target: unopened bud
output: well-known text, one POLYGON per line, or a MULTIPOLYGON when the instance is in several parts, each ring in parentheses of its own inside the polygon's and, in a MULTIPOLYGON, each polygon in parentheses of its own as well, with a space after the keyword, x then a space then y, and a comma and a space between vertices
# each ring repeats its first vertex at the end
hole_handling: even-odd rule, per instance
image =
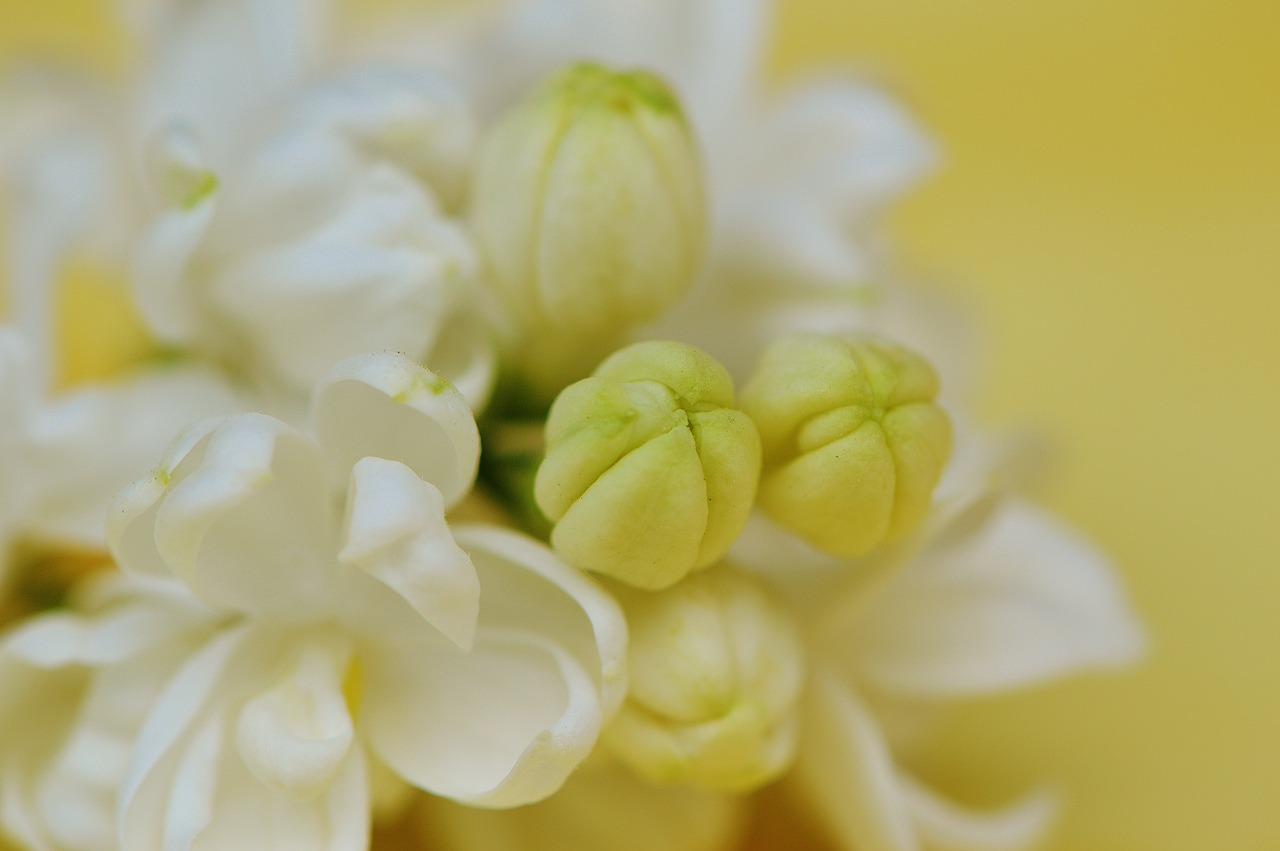
POLYGON ((501 122, 484 145, 476 175, 473 223, 502 298, 518 329, 561 331, 576 337, 600 338, 659 316, 687 290, 697 272, 705 242, 705 214, 700 169, 693 139, 675 96, 656 76, 640 71, 620 73, 583 62, 554 75, 501 122))
POLYGON ((794 755, 797 734, 795 714, 804 666, 801 641, 789 616, 754 581, 726 566, 719 566, 659 593, 623 592, 618 596, 628 617, 630 689, 627 702, 604 735, 604 744, 642 776, 656 783, 683 783, 726 791, 746 791, 761 786, 785 770, 794 755))
POLYGON ((610 356, 592 376, 566 388, 552 405, 546 428, 546 456, 535 480, 535 498, 540 509, 556 524, 551 537, 554 548, 570 563, 645 589, 667 588, 693 570, 719 560, 742 529, 753 503, 760 470, 760 440, 749 417, 734 408, 733 381, 723 366, 701 350, 680 343, 655 341, 632 345, 610 356))
POLYGON ((936 373, 924 359, 906 349, 869 342, 852 343, 815 335, 795 335, 779 340, 769 348, 743 394, 742 405, 759 427, 765 459, 758 501, 772 517, 823 550, 842 556, 859 556, 910 531, 924 515, 951 451, 952 433, 949 418, 934 402, 939 388, 936 373))

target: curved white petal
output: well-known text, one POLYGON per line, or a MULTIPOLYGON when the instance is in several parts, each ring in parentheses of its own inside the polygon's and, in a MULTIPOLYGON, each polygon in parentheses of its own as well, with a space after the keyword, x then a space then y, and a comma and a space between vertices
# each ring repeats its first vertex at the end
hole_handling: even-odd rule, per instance
POLYGON ((236 609, 294 619, 327 607, 336 570, 336 514, 326 482, 319 450, 310 440, 277 420, 258 414, 244 414, 225 420, 199 442, 177 467, 154 515, 155 547, 170 570, 207 601, 236 609))
POLYGON ((420 630, 365 656, 365 686, 362 720, 365 735, 376 754, 401 777, 427 791, 478 806, 509 807, 530 803, 552 794, 591 750, 601 727, 600 695, 595 683, 570 654, 538 635, 512 630, 480 629, 470 654, 431 640, 420 630))
POLYGON ((439 330, 438 336, 429 343, 422 359, 423 365, 449 380, 458 390, 476 415, 481 414, 486 408, 495 384, 498 366, 497 349, 493 330, 483 321, 478 310, 463 306, 439 330))
POLYGON ((163 340, 187 345, 201 335, 205 306, 188 285, 189 265, 212 223, 219 201, 218 180, 194 137, 182 126, 167 126, 150 143, 146 162, 164 204, 163 211, 141 237, 135 255, 132 277, 134 295, 139 311, 153 332, 163 340))
POLYGON ((173 575, 156 547, 155 536, 156 513, 178 466, 185 461, 194 448, 199 450, 187 466, 194 466, 203 452, 203 440, 224 421, 219 417, 194 423, 181 431, 167 449, 158 465, 122 488, 116 495, 108 511, 106 526, 107 543, 117 563, 125 573, 140 577, 166 577, 173 575))
POLYGON ((158 607, 152 603, 138 603, 119 606, 98 617, 90 618, 68 613, 52 613, 24 622, 5 641, 1 652, 32 667, 53 668, 75 665, 104 665, 118 662, 191 627, 198 611, 195 605, 158 607))
POLYGON ((542 802, 524 807, 495 811, 460 805, 440 798, 423 798, 415 820, 432 847, 447 851, 469 851, 480 847, 488 851, 557 851, 566 847, 615 851, 725 851, 738 845, 746 826, 747 807, 745 798, 684 787, 659 787, 641 780, 629 771, 611 763, 595 764, 594 757, 573 775, 559 792, 542 802))
POLYGON ((443 499, 437 487, 422 480, 402 463, 368 456, 357 462, 351 473, 345 541, 338 560, 358 566, 403 597, 416 612, 464 650, 471 649, 480 605, 480 583, 470 559, 452 538, 445 521, 443 499))
POLYGON ((210 819, 189 847, 194 851, 218 851, 261 848, 282 851, 364 851, 368 848, 370 828, 369 784, 365 757, 361 748, 354 747, 322 795, 308 801, 298 801, 280 792, 260 785, 240 760, 232 756, 219 762, 212 792, 214 807, 210 819))
POLYGON ((867 681, 887 690, 924 696, 951 696, 1000 690, 1038 682, 1079 669, 1131 665, 1143 653, 1144 637, 1105 558, 1064 526, 1023 501, 1008 500, 981 524, 961 529, 959 534, 941 536, 888 584, 873 606, 843 634, 858 654, 853 662, 867 681))
POLYGON ((548 547, 527 536, 500 527, 481 524, 468 524, 455 527, 454 538, 471 556, 482 584, 480 623, 498 628, 518 628, 546 637, 574 655, 579 665, 595 678, 605 719, 612 718, 625 696, 627 687, 626 649, 628 638, 626 620, 616 600, 585 574, 564 564, 548 547))
POLYGON ((170 676, 209 634, 211 623, 195 619, 157 637, 149 646, 126 659, 99 665, 86 675, 84 694, 76 707, 76 717, 56 755, 41 766, 43 770, 38 782, 38 796, 42 819, 59 847, 79 849, 109 849, 115 847, 116 793, 126 773, 133 745, 146 713, 170 676))
POLYGON ((913 826, 924 846, 932 851, 1025 851, 1038 845, 1059 810, 1059 797, 1048 790, 1034 793, 1003 809, 991 812, 976 812, 964 809, 940 797, 905 773, 898 776, 913 826))
POLYGON ((935 158, 934 149, 902 108, 884 93, 861 83, 834 80, 815 82, 791 91, 740 143, 739 172, 725 189, 728 196, 721 271, 737 286, 749 284, 835 290, 865 285, 873 269, 865 235, 874 214, 928 170, 935 158))
POLYGON ((811 806, 841 847, 854 851, 915 851, 921 847, 911 824, 908 809, 888 747, 873 718, 854 690, 827 666, 815 666, 810 675, 810 689, 806 696, 801 743, 792 777, 799 786, 804 802, 811 806))
POLYGON ((211 140, 214 151, 223 155, 231 146, 230 136, 272 107, 281 94, 298 85, 317 66, 318 52, 326 35, 330 2, 323 0, 188 0, 153 6, 150 14, 138 14, 136 19, 151 33, 151 72, 144 81, 139 120, 144 134, 159 124, 178 119, 192 124, 211 140))
POLYGON ((84 389, 47 403, 31 420, 24 452, 29 463, 40 470, 40 487, 30 494, 30 533, 42 539, 71 542, 86 546, 103 546, 104 524, 112 498, 132 477, 155 462, 186 426, 209 417, 234 413, 238 408, 230 389, 218 375, 201 367, 181 367, 149 369, 120 383, 84 389))
POLYGON ((343 682, 350 659, 350 649, 346 642, 308 641, 298 649, 296 663, 286 676, 246 702, 237 716, 236 737, 239 754, 253 775, 265 786, 278 790, 299 801, 310 800, 323 793, 345 762, 354 740, 355 728, 343 691, 343 682))
POLYGON ((449 383, 400 354, 383 352, 350 358, 336 365, 317 389, 314 406, 314 422, 333 480, 345 488, 352 468, 361 457, 378 457, 403 463, 424 480, 439 488, 447 508, 454 504, 472 488, 478 466, 480 447, 478 429, 464 399, 449 383))
POLYGON ((460 201, 478 131, 467 100, 454 82, 441 74, 414 68, 376 65, 356 68, 313 88, 302 97, 299 109, 312 123, 355 140, 377 157, 385 158, 422 179, 452 205, 460 201))
MULTIPOLYGON (((442 218, 428 192, 414 178, 388 165, 376 163, 360 167, 341 205, 313 227, 280 242, 227 256, 206 283, 211 304, 249 338, 256 355, 296 386, 311 386, 339 359, 384 348, 419 356, 460 299, 476 263, 469 239, 459 227, 442 218)), ((253 220, 262 219, 262 211, 252 211, 253 220)))
POLYGON ((208 706, 227 667, 253 636, 252 627, 240 626, 221 631, 191 656, 163 688, 139 730, 128 769, 119 788, 117 827, 122 851, 145 851, 164 846, 164 835, 176 833, 195 834, 209 807, 201 803, 208 794, 187 785, 174 789, 170 780, 179 770, 189 776, 209 776, 199 766, 215 759, 222 731, 208 720, 208 706), (169 802, 173 796, 197 796, 183 806, 181 815, 170 815, 169 802), (195 827, 183 825, 194 821, 195 827))

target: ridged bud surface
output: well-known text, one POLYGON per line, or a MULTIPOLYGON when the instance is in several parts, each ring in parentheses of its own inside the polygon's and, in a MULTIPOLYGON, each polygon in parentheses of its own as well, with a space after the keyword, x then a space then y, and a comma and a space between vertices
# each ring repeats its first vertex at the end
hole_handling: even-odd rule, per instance
POLYGON ((922 357, 902 348, 870 342, 851 342, 814 335, 793 335, 777 341, 767 351, 743 393, 742 406, 759 427, 765 459, 758 502, 774 518, 821 549, 840 556, 857 557, 908 532, 923 517, 951 451, 952 433, 949 418, 935 402, 939 387, 936 372, 922 357))
POLYGON ((546 456, 535 478, 535 498, 540 509, 555 523, 551 538, 554 548, 571 564, 648 590, 668 587, 693 570, 720 559, 741 530, 753 505, 760 468, 760 443, 755 427, 747 416, 734 408, 733 380, 718 362, 694 346, 653 340, 623 349, 604 361, 594 375, 566 388, 552 405, 546 428, 546 456))

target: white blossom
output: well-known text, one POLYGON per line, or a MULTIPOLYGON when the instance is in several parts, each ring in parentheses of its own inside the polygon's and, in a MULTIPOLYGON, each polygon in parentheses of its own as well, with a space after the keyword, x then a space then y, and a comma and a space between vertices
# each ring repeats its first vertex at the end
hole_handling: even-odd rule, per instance
POLYGON ((148 69, 139 110, 156 216, 140 241, 134 272, 139 307, 157 335, 177 345, 196 348, 283 393, 304 392, 339 359, 382 347, 425 358, 480 406, 487 396, 492 366, 487 335, 479 323, 472 297, 475 263, 470 238, 444 208, 456 202, 473 139, 470 113, 459 91, 437 74, 384 67, 364 67, 336 74, 321 74, 323 15, 274 0, 227 4, 206 1, 172 5, 161 18, 154 64, 148 69))
POLYGON ((973 461, 982 453, 970 451, 943 482, 931 513, 916 533, 863 559, 843 560, 819 553, 758 515, 734 547, 733 558, 773 581, 805 629, 810 662, 801 718, 802 735, 793 772, 786 780, 844 848, 889 851, 1029 848, 1038 841, 1057 808, 1053 794, 1040 791, 997 813, 972 813, 936 794, 895 762, 894 747, 907 741, 905 709, 1037 684, 1081 669, 1125 667, 1140 658, 1145 641, 1105 558, 1071 531, 1025 501, 1005 494, 994 473, 973 461))
POLYGON ((178 582, 225 620, 217 631, 179 664, 142 722, 119 793, 119 841, 122 848, 185 847, 360 848, 367 842, 371 763, 383 764, 413 786, 476 805, 498 807, 527 803, 551 794, 586 755, 625 691, 625 627, 615 602, 539 544, 496 526, 447 527, 443 511, 469 491, 478 458, 478 434, 463 399, 448 383, 397 355, 370 355, 341 362, 319 387, 314 405, 315 439, 262 414, 246 414, 196 426, 174 444, 159 467, 120 493, 109 526, 112 547, 123 570, 147 581, 178 582))

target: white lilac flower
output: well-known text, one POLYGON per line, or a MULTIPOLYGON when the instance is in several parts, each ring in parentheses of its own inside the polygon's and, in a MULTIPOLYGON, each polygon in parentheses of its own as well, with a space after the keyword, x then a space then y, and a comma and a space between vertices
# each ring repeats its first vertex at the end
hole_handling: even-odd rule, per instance
POLYGON ((785 781, 842 846, 851 849, 1024 849, 1036 844, 1056 809, 1054 795, 1039 792, 998 813, 973 813, 938 795, 896 763, 894 749, 906 745, 902 710, 1032 685, 1079 670, 1130 665, 1141 655, 1144 640, 1105 558, 1065 527, 1025 501, 1005 495, 982 465, 963 460, 941 487, 931 513, 913 535, 862 559, 843 560, 817 552, 758 515, 733 550, 735 560, 771 580, 792 608, 805 633, 809 664, 796 763, 785 781))
POLYGON ((120 494, 108 528, 119 566, 135 577, 179 583, 224 619, 218 630, 178 666, 142 722, 119 794, 119 843, 125 849, 180 847, 362 848, 367 841, 371 772, 384 765, 405 783, 470 804, 497 808, 527 803, 551 794, 588 753, 625 692, 625 623, 611 598, 536 542, 495 526, 447 527, 443 512, 470 489, 478 458, 478 434, 464 400, 448 383, 397 355, 370 355, 341 362, 317 390, 314 407, 315 439, 262 414, 246 414, 197 426, 173 445, 160 466, 120 494))
POLYGON ((444 209, 457 201, 473 139, 470 113, 460 92, 438 74, 369 66, 322 75, 319 9, 270 0, 231 4, 203 0, 164 8, 138 111, 156 216, 140 242, 134 272, 138 305, 156 334, 175 345, 196 348, 284 392, 304 393, 337 360, 365 351, 388 348, 426 359, 479 406, 486 399, 491 370, 488 338, 475 315, 471 289, 476 264, 469 237, 444 209))
POLYGON ((0 325, 0 482, 0 588, 10 579, 17 545, 88 550, 105 550, 104 522, 114 494, 157 455, 190 420, 233 412, 237 407, 228 389, 215 375, 195 367, 174 366, 141 370, 118 381, 49 395, 38 379, 44 373, 22 332, 0 325))

